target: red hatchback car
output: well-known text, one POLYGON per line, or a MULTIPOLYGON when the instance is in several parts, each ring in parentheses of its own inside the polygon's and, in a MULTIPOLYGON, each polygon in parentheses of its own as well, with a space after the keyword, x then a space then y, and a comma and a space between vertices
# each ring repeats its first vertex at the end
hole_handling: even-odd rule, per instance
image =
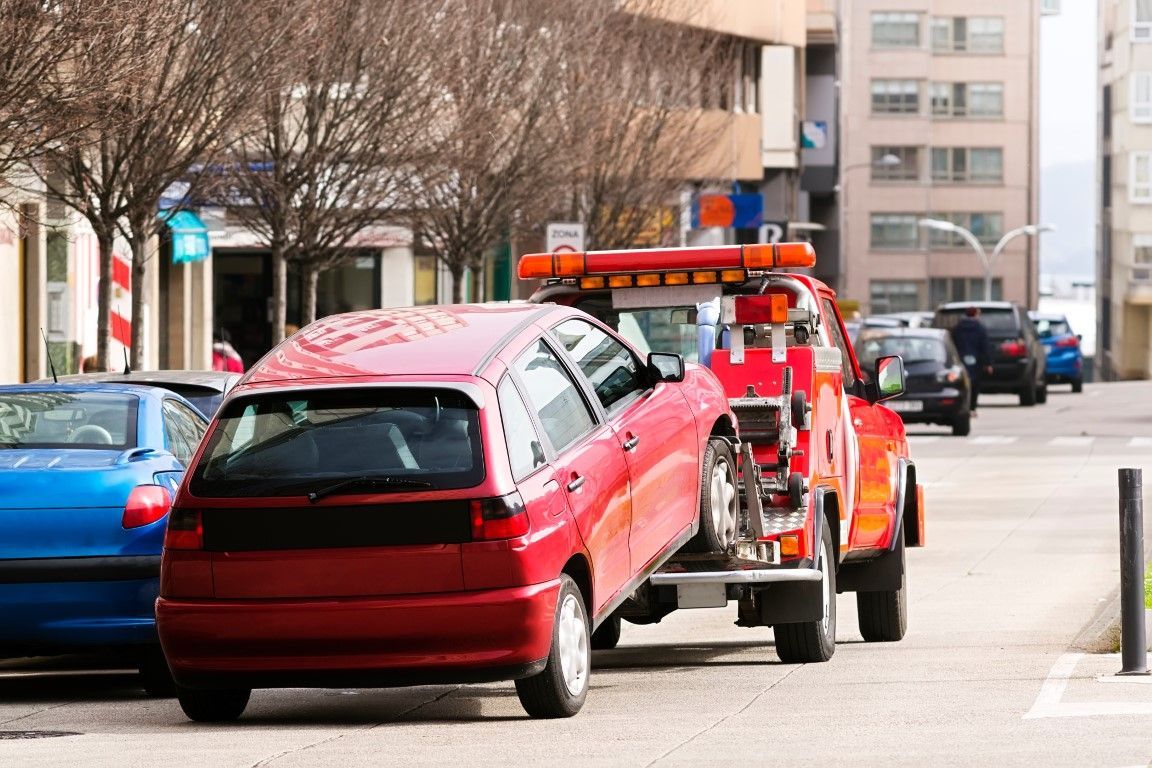
POLYGON ((571 716, 580 710, 588 690, 591 634, 661 563, 686 544, 706 551, 715 537, 715 499, 731 500, 736 482, 729 448, 736 426, 723 391, 713 374, 670 353, 641 356, 613 331, 578 310, 550 305, 471 305, 360 312, 330 317, 305 328, 273 350, 244 377, 215 418, 173 506, 165 544, 156 623, 184 710, 195 721, 224 721, 240 717, 254 687, 379 686, 514 679, 521 703, 533 717, 571 716))

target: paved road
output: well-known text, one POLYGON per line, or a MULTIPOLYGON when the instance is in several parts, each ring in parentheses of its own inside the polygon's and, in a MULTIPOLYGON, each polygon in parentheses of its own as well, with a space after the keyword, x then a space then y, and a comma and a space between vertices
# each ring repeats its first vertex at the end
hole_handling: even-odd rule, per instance
POLYGON ((0 674, 0 730, 57 729, 82 735, 48 739, 0 741, 0 766, 274 765, 303 766, 436 764, 441 766, 524 765, 960 765, 1131 766, 1152 761, 1152 685, 1097 681, 1120 668, 1116 657, 1070 653, 1077 637, 1117 586, 1116 468, 1152 464, 1152 384, 1089 385, 1082 396, 1054 391, 1047 406, 1019 409, 1010 398, 989 397, 969 439, 952 438, 942 428, 913 428, 913 450, 928 494, 929 547, 909 552, 910 632, 899 644, 864 644, 857 631, 852 597, 840 597, 840 644, 832 662, 821 665, 783 665, 772 651, 770 630, 733 627, 734 610, 680 611, 653 628, 627 626, 620 649, 596 655, 592 691, 582 715, 567 721, 535 722, 525 719, 510 684, 394 690, 257 691, 244 718, 234 725, 209 727, 187 723, 174 701, 149 700, 136 692, 131 676, 113 671, 43 672, 24 662, 0 674))

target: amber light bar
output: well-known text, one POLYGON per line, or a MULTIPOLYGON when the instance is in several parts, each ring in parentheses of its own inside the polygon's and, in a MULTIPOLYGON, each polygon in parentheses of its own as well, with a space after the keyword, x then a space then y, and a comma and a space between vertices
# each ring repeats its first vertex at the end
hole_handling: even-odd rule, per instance
POLYGON ((769 270, 785 268, 809 268, 815 266, 815 253, 810 243, 794 243, 646 249, 526 254, 519 259, 518 274, 521 279, 579 278, 581 287, 588 288, 693 284, 723 282, 741 282, 746 279, 748 270, 769 270))

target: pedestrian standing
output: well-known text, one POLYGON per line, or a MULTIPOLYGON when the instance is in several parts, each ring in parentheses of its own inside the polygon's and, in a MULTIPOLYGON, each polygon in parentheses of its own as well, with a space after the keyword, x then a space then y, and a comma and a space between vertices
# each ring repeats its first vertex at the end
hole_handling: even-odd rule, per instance
POLYGON ((968 306, 965 311, 965 316, 950 331, 951 337, 969 376, 970 384, 970 414, 976 416, 979 393, 984 375, 992 372, 989 356, 987 331, 979 318, 980 310, 975 306, 968 306))
POLYGON ((218 371, 225 371, 241 373, 245 370, 242 358, 231 345, 229 335, 225 329, 221 328, 215 334, 212 353, 212 369, 218 371))

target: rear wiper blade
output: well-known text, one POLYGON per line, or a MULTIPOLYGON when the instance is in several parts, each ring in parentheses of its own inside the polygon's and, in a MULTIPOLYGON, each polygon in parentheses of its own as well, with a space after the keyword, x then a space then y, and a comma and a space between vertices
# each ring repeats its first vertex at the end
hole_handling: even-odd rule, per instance
POLYGON ((406 488, 432 488, 433 484, 426 481, 400 477, 386 476, 361 476, 342 480, 320 489, 310 492, 307 496, 310 502, 314 503, 327 496, 342 490, 356 487, 401 489, 406 488))

